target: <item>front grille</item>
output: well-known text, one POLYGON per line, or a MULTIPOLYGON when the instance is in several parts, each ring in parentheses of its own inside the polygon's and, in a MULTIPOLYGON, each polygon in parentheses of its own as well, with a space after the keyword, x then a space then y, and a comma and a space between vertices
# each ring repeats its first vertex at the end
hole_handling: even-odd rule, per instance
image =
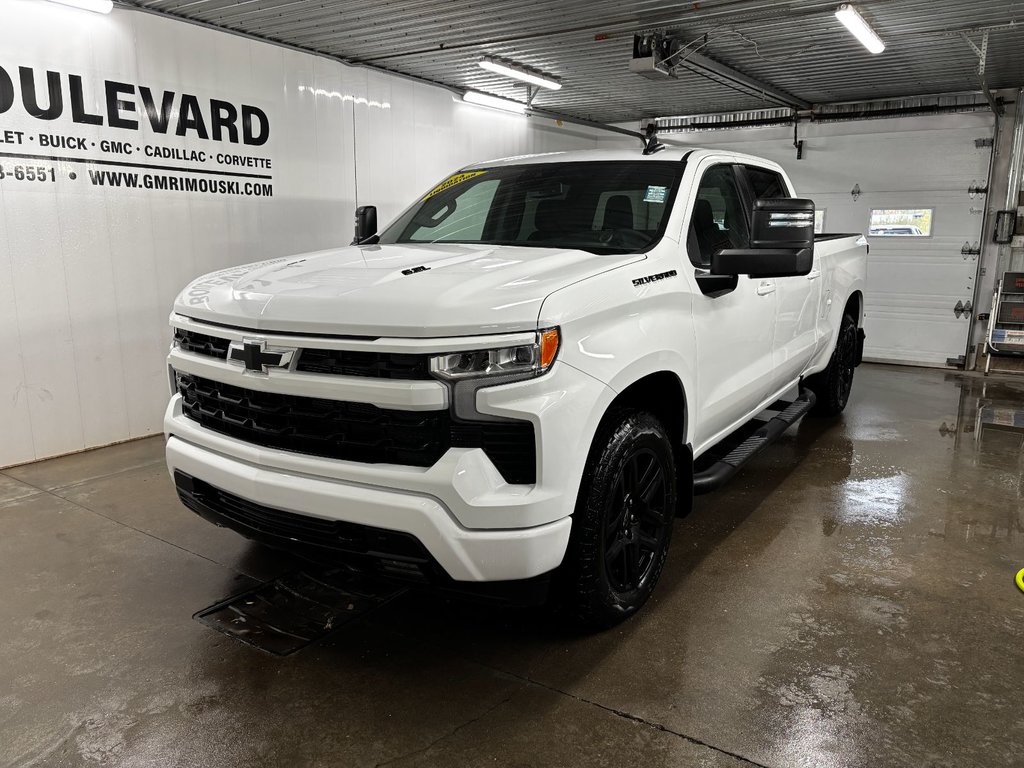
POLYGON ((367 351, 337 350, 307 348, 302 350, 297 367, 297 371, 325 374, 407 380, 431 380, 427 356, 416 354, 386 353, 367 351))
POLYGON ((180 500, 188 507, 199 514, 208 517, 212 512, 219 524, 226 525, 247 535, 264 539, 275 539, 329 550, 403 561, 409 566, 433 562, 420 541, 409 534, 343 521, 324 519, 285 511, 256 503, 217 488, 177 470, 174 477, 180 500))
POLYGON ((178 328, 174 328, 174 340, 182 350, 198 354, 223 359, 227 358, 230 340, 203 334, 178 328))
POLYGON ((443 455, 449 444, 447 433, 447 411, 384 410, 372 405, 254 391, 190 375, 178 374, 178 388, 183 398, 183 412, 207 428, 256 444, 312 455, 371 463, 391 463, 418 466, 431 466, 443 455))
MULTIPOLYGON (((429 356, 418 354, 390 353, 367 351, 303 348, 300 352, 296 370, 301 372, 399 380, 432 380, 429 369, 429 356)), ((175 327, 173 340, 183 351, 225 360, 228 356, 230 339, 217 337, 175 327)))
POLYGON ((383 409, 372 405, 255 391, 177 372, 176 379, 184 414, 208 429, 258 445, 310 455, 367 463, 386 463, 425 467, 434 465, 450 447, 478 447, 483 449, 508 483, 527 484, 536 482, 536 458, 533 425, 528 422, 512 421, 468 424, 454 421, 448 411, 414 411, 383 409))

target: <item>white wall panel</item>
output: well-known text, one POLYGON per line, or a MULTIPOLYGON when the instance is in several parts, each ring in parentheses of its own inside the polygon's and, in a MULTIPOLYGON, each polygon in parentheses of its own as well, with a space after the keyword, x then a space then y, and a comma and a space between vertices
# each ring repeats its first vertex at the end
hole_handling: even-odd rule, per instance
MULTIPOLYGON (((51 122, 29 117, 19 100, 0 116, 0 130, 24 131, 23 146, 0 143, 0 166, 37 165, 55 169, 56 182, 0 181, 0 431, 0 467, 158 432, 167 398, 165 358, 170 336, 166 321, 173 297, 190 279, 213 269, 331 246, 350 241, 355 202, 377 204, 385 222, 447 172, 468 163, 516 153, 595 147, 595 134, 457 103, 448 91, 147 14, 120 9, 106 17, 34 0, 0 0, 0 66, 17 80, 18 66, 32 67, 42 84, 47 70, 60 71, 65 113, 51 122), (259 107, 268 115, 272 134, 264 146, 155 133, 141 114, 138 131, 107 125, 103 84, 107 80, 151 88, 158 100, 164 90, 259 107), (93 185, 87 171, 104 170, 147 173, 145 169, 95 165, 97 159, 193 168, 174 175, 200 177, 208 170, 233 170, 219 164, 148 158, 137 153, 147 146, 235 153, 270 158, 272 181, 272 198, 93 185), (105 116, 101 126, 73 122, 70 115, 68 74, 82 75, 85 111, 105 116), (40 149, 41 132, 85 139, 83 150, 40 149), (138 149, 130 158, 100 151, 104 138, 129 142, 138 149), (11 153, 77 158, 75 162, 13 159, 11 153)), ((138 91, 128 99, 142 110, 138 91)))
MULTIPOLYGON (((70 313, 67 276, 60 246, 61 234, 57 200, 52 191, 32 191, 5 193, 3 215, 6 221, 7 243, 11 257, 17 328, 21 338, 21 358, 23 377, 3 399, 6 417, 7 403, 24 399, 27 403, 33 438, 33 449, 40 455, 51 455, 62 451, 62 444, 84 444, 77 364, 70 313)), ((15 346, 10 336, 14 328, 6 327, 0 330, 4 348, 15 346)), ((3 453, 17 456, 18 446, 7 445, 3 453)), ((4 361, 4 367, 14 364, 4 361)))
MULTIPOLYGON (((26 452, 35 452, 30 413, 28 393, 25 389, 27 378, 17 310, 17 302, 14 286, 14 265, 7 232, 6 216, 0 216, 0 334, 6 349, 6 357, 0 368, 0 410, 3 420, 0 436, 0 466, 14 462, 26 452)), ((6 211, 6 201, 0 187, 0 206, 6 211)))

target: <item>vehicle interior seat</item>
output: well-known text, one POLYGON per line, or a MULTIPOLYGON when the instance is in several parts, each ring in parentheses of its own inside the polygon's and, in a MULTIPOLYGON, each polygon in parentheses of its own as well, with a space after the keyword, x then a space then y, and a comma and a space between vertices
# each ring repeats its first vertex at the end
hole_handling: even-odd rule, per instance
POLYGON ((603 219, 603 229, 609 230, 628 229, 635 229, 635 223, 633 201, 628 195, 618 194, 609 197, 606 202, 603 219))
POLYGON ((561 234, 564 230, 565 217, 564 215, 566 206, 564 200, 554 199, 538 201, 534 214, 534 221, 535 231, 528 236, 528 241, 542 241, 554 238, 561 234))
POLYGON ((721 230, 715 221, 712 205, 709 200, 697 199, 695 207, 691 227, 696 239, 700 251, 702 263, 710 264, 712 255, 718 250, 729 247, 731 243, 728 233, 721 230))

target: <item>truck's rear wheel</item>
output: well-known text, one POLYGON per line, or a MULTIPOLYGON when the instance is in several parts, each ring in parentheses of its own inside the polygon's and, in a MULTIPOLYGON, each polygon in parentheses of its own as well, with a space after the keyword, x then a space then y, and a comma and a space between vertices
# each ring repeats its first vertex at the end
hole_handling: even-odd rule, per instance
POLYGON ((825 416, 836 416, 844 410, 849 399, 857 360, 857 327, 855 319, 849 315, 844 315, 842 321, 836 345, 827 368, 805 380, 804 386, 814 392, 816 399, 813 414, 825 416))
POLYGON ((589 627, 608 627, 624 620, 641 608, 650 596, 661 574, 670 541, 676 501, 676 480, 672 444, 662 424, 649 413, 633 410, 616 413, 606 420, 589 457, 574 516, 568 551, 562 573, 565 599, 577 620, 589 627))

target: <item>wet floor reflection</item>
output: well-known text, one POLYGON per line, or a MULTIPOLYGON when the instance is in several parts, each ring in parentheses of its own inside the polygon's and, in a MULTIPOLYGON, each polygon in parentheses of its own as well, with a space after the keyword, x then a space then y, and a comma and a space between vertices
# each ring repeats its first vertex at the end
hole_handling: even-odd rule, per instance
MULTIPOLYGON (((952 439, 957 460, 953 468, 953 477, 975 492, 980 502, 993 495, 1004 502, 994 508, 987 505, 964 505, 956 511, 955 519, 958 536, 964 540, 997 540, 1024 541, 1024 383, 975 377, 951 375, 946 380, 959 388, 958 411, 952 423, 941 422, 939 434, 952 439), (985 480, 978 486, 979 477, 985 480)), ((951 531, 948 525, 943 533, 950 535, 951 531)))
POLYGON ((757 687, 765 731, 775 734, 768 764, 819 766, 836 765, 992 765, 1022 754, 1021 739, 980 743, 974 734, 986 731, 992 714, 1014 709, 1024 664, 1018 644, 1024 633, 1024 603, 1013 585, 1013 575, 1024 563, 1024 384, 967 375, 867 366, 858 373, 855 399, 842 419, 817 437, 793 483, 776 493, 773 506, 789 502, 789 525, 776 535, 775 547, 788 552, 791 562, 777 561, 765 594, 790 608, 779 617, 786 631, 774 642, 762 642, 757 687), (797 520, 814 510, 821 534, 813 538, 797 520))

